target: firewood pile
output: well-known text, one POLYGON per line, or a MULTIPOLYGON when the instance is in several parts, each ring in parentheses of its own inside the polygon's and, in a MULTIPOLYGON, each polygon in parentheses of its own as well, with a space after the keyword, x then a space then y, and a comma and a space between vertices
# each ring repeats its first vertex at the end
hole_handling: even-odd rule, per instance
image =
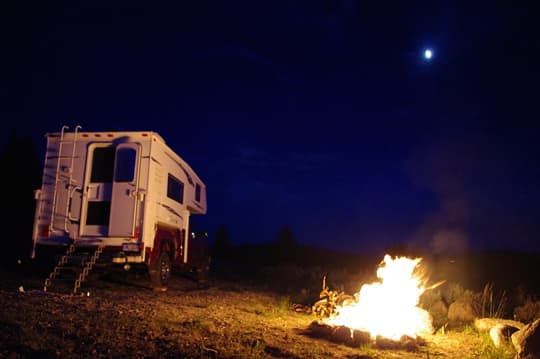
POLYGON ((316 314, 320 318, 327 318, 331 316, 336 313, 336 309, 341 306, 351 304, 357 299, 354 296, 348 295, 341 291, 330 290, 326 284, 326 276, 323 277, 322 288, 319 298, 312 306, 312 313, 316 314))

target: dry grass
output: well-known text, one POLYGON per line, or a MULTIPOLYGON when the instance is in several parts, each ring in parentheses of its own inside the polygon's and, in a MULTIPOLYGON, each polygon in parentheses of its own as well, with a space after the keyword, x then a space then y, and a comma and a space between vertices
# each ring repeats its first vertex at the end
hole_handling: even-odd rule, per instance
POLYGON ((507 310, 506 306, 508 301, 506 291, 502 291, 501 293, 497 294, 494 290, 493 283, 487 283, 484 287, 481 296, 481 305, 482 317, 497 318, 502 318, 507 310))

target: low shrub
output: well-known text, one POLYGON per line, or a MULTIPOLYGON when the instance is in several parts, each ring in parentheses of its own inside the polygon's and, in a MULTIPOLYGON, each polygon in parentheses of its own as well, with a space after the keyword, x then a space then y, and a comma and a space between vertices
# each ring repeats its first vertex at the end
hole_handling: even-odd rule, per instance
POLYGON ((514 318, 519 321, 526 323, 530 323, 534 321, 540 317, 540 300, 535 299, 531 298, 527 298, 524 304, 515 308, 514 311, 514 318))

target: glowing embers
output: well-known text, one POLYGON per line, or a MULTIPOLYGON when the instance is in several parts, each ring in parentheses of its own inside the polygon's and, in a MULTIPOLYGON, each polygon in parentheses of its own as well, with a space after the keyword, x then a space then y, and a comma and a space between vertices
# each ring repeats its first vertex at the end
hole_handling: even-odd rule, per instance
POLYGON ((349 328, 353 331, 357 330, 370 333, 372 339, 382 337, 394 340, 399 340, 404 336, 415 338, 422 334, 428 333, 432 331, 431 319, 427 311, 418 307, 418 302, 421 295, 425 290, 425 281, 417 269, 422 258, 412 259, 401 257, 393 259, 387 254, 376 273, 381 282, 363 285, 356 297, 357 301, 337 308, 335 315, 321 321, 335 327, 344 326, 349 328))

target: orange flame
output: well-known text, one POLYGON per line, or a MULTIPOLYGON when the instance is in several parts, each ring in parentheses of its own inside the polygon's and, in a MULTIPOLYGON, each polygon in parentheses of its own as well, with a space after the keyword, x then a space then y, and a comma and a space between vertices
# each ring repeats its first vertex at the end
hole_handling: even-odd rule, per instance
POLYGON ((326 319, 328 323, 335 325, 343 325, 351 328, 370 332, 372 339, 381 336, 395 340, 399 340, 404 334, 414 338, 423 333, 430 332, 432 328, 431 320, 428 312, 417 306, 420 296, 426 289, 422 279, 414 272, 422 258, 412 259, 404 257, 392 259, 389 255, 385 255, 384 259, 377 271, 377 276, 382 281, 375 283, 363 285, 358 295, 355 303, 337 308, 336 316, 326 319))

